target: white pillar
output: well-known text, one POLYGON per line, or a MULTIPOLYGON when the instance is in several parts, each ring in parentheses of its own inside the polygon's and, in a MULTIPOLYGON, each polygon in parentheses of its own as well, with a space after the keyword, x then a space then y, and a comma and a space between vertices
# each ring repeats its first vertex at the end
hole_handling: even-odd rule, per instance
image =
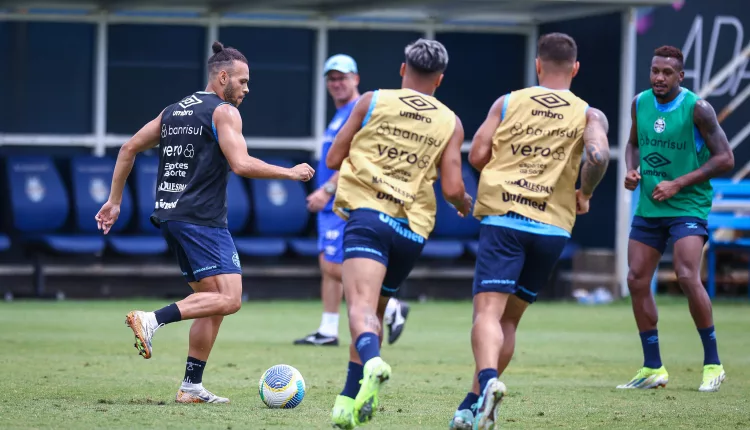
POLYGON ((95 81, 94 96, 93 125, 95 138, 94 147, 94 155, 100 157, 105 155, 106 149, 105 137, 106 133, 107 103, 107 74, 108 52, 108 31, 107 12, 102 12, 97 21, 95 65, 95 81))
POLYGON ((219 41, 219 15, 213 12, 209 17, 206 29, 206 34, 207 54, 206 61, 204 61, 204 67, 206 67, 205 73, 204 73, 206 81, 205 84, 208 85, 208 80, 207 59, 213 55, 213 51, 212 46, 214 41, 219 41))
POLYGON ((533 26, 527 35, 525 53, 525 86, 529 87, 537 85, 536 61, 537 47, 537 43, 539 36, 539 30, 538 26, 533 26))
POLYGON ((312 103, 313 136, 315 143, 314 148, 310 148, 315 153, 315 159, 319 159, 320 155, 320 143, 326 128, 326 88, 323 73, 325 62, 328 56, 328 24, 322 20, 316 31, 316 58, 312 76, 314 92, 312 103))
POLYGON ((625 190, 622 184, 626 173, 626 162, 625 153, 631 125, 631 106, 635 91, 636 43, 636 8, 630 8, 622 14, 621 67, 620 94, 619 125, 619 145, 617 186, 616 241, 616 273, 622 296, 626 296, 629 294, 627 286, 627 247, 632 211, 631 206, 632 192, 625 190))

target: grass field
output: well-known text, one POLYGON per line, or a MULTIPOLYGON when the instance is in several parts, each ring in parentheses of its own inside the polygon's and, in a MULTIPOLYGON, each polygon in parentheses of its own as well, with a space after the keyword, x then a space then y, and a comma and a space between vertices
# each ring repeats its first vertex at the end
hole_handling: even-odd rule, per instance
MULTIPOLYGON (((124 315, 133 308, 151 310, 166 303, 153 301, 69 302, 20 302, 0 304, 0 340, 5 349, 0 356, 0 428, 112 428, 329 429, 329 415, 335 395, 342 389, 347 363, 347 347, 332 348, 291 346, 291 341, 313 329, 320 319, 319 303, 276 302, 246 303, 239 313, 226 318, 204 376, 204 385, 219 395, 231 397, 231 405, 176 405, 173 399, 184 371, 188 321, 161 328, 154 338, 154 357, 147 361, 137 355, 130 330, 124 324, 124 315), (292 410, 269 410, 260 402, 257 390, 259 377, 265 369, 280 362, 296 366, 305 377, 308 393, 300 406, 292 410)), ((503 379, 510 391, 502 410, 504 428, 662 428, 666 429, 709 428, 733 429, 750 427, 750 304, 716 303, 714 309, 720 352, 728 376, 719 393, 697 393, 702 367, 702 347, 684 301, 666 298, 659 301, 662 357, 671 376, 666 390, 620 391, 613 387, 628 380, 642 363, 641 349, 628 301, 594 308, 571 304, 540 303, 533 306, 520 326, 516 355, 503 379)), ((469 339, 471 303, 437 302, 413 305, 406 331, 395 346, 384 345, 383 356, 393 367, 393 375, 381 398, 382 408, 368 429, 447 429, 447 423, 469 387, 473 367, 469 339)), ((348 331, 342 318, 342 334, 348 331)))

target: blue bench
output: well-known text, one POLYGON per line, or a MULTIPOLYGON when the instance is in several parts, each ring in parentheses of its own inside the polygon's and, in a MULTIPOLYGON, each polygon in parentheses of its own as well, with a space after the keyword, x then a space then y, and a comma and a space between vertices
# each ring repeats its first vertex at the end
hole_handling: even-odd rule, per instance
MULTIPOLYGON (((158 157, 152 156, 138 156, 129 180, 133 182, 135 190, 135 234, 108 234, 107 239, 109 248, 121 255, 142 256, 150 256, 161 255, 167 252, 168 246, 161 234, 160 230, 151 223, 150 216, 154 208, 158 171, 158 157)), ((131 199, 129 190, 127 186, 123 193, 123 206, 126 199, 131 199)), ((109 178, 111 182, 111 172, 109 178)))
MULTIPOLYGON (((456 209, 443 198, 440 177, 434 183, 437 208, 435 226, 423 249, 422 256, 433 259, 456 259, 464 255, 467 249, 474 249, 477 243, 476 238, 479 232, 479 221, 470 213, 467 217, 463 218, 458 215, 456 209)), ((466 190, 472 197, 476 197, 477 180, 469 163, 463 163, 462 174, 466 190)))
POLYGON ((108 188, 101 189, 98 181, 86 182, 84 177, 92 176, 75 163, 72 167, 76 172, 74 196, 74 205, 70 204, 68 191, 64 185, 60 174, 51 157, 43 156, 11 156, 6 159, 7 175, 10 193, 10 209, 13 230, 22 235, 31 245, 40 245, 48 250, 62 254, 99 254, 104 250, 105 244, 102 235, 98 233, 94 217, 99 208, 92 202, 104 192, 108 197, 108 188), (71 210, 75 213, 73 232, 64 232, 71 210))
MULTIPOLYGON (((300 238, 307 228, 310 215, 306 208, 306 197, 307 193, 303 183, 297 181, 268 179, 247 179, 250 191, 253 215, 250 225, 250 232, 253 237, 241 237, 235 238, 235 244, 240 254, 255 257, 279 257, 285 254, 290 246, 299 254, 304 250, 302 245, 313 240, 300 238)), ((269 159, 265 162, 292 168, 294 164, 288 160, 280 159, 269 159)))
MULTIPOLYGON (((716 231, 720 229, 727 229, 739 231, 750 231, 750 180, 745 180, 735 183, 729 179, 720 178, 711 180, 714 190, 714 203, 715 207, 709 215, 708 220, 708 230, 709 234, 707 256, 708 281, 707 289, 710 297, 714 297, 716 292, 716 250, 732 250, 742 252, 750 252, 750 238, 742 238, 726 240, 715 238, 716 231), (727 204, 740 208, 743 204, 748 206, 747 215, 738 215, 731 211, 723 212, 720 207, 727 204)), ((750 287, 747 292, 750 298, 750 287)))

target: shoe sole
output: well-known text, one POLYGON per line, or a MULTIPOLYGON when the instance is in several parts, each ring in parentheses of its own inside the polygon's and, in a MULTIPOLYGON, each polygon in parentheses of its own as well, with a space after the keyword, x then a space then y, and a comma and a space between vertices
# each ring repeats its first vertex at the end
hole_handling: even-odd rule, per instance
POLYGON ((140 318, 136 315, 135 311, 132 311, 127 314, 126 319, 126 325, 131 328, 135 336, 135 340, 134 347, 139 351, 139 355, 143 356, 144 359, 151 359, 151 351, 146 342, 145 341, 145 337, 142 331, 142 324, 140 318))
POLYGON ((721 374, 719 384, 714 388, 716 389, 704 390, 703 390, 699 387, 698 391, 701 392, 718 392, 722 383, 725 381, 726 377, 726 375, 725 374, 721 374))
POLYGON ((294 340, 293 345, 299 345, 320 346, 339 346, 339 342, 337 341, 327 342, 323 343, 319 343, 304 341, 295 341, 294 340))
POLYGON ((668 380, 664 380, 660 379, 653 383, 649 384, 645 386, 619 386, 615 388, 618 389, 644 389, 642 390, 651 389, 666 388, 667 384, 668 384, 668 380))
POLYGON ((179 394, 183 392, 178 392, 178 393, 175 399, 175 403, 184 404, 195 404, 199 403, 208 404, 230 404, 229 398, 225 401, 219 402, 220 401, 212 402, 208 402, 196 396, 191 395, 186 393, 182 396, 179 394), (184 399, 187 398, 187 400, 184 399))
POLYGON ((372 419, 379 404, 378 395, 383 384, 390 379, 390 368, 384 363, 381 367, 375 370, 363 384, 362 389, 366 384, 372 386, 367 389, 368 394, 364 399, 360 399, 359 395, 355 398, 355 402, 353 414, 355 418, 355 425, 360 425, 368 423, 372 419))
POLYGON ((468 422, 464 422, 461 418, 459 421, 452 421, 450 426, 449 429, 452 430, 472 430, 473 426, 473 424, 468 422))
POLYGON ((389 345, 395 343, 400 337, 402 335, 409 312, 409 305, 403 305, 402 315, 404 322, 399 326, 397 330, 389 332, 389 337, 388 341, 389 345))
POLYGON ((495 381, 491 387, 492 399, 490 400, 489 409, 485 408, 479 421, 476 428, 479 430, 493 430, 497 421, 497 414, 506 393, 506 387, 501 381, 495 381))

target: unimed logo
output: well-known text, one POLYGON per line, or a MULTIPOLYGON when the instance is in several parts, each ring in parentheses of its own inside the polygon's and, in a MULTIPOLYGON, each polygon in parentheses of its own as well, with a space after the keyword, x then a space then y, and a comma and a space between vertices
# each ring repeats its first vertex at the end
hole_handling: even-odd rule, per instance
POLYGON ((540 211, 545 212, 547 206, 547 202, 539 203, 526 197, 521 194, 515 194, 508 192, 503 192, 502 197, 504 202, 514 202, 528 206, 529 206, 540 211))

